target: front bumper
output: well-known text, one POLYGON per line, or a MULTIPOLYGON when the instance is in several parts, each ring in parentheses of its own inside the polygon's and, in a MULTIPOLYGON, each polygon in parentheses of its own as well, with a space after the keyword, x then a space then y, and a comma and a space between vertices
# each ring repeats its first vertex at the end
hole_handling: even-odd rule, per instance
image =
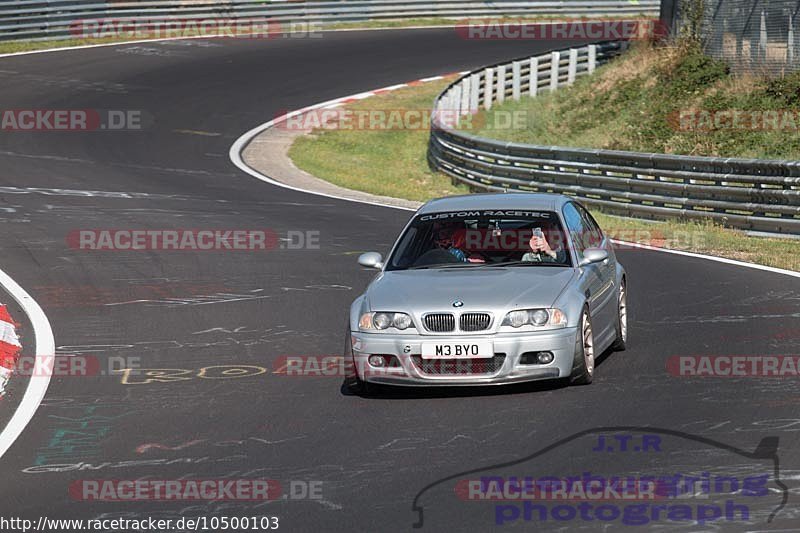
POLYGON ((518 333, 500 333, 485 335, 471 335, 447 337, 434 336, 351 333, 355 367, 360 379, 371 383, 394 385, 419 386, 497 385, 539 380, 566 378, 570 376, 572 370, 577 328, 564 328, 550 331, 518 333), (433 374, 424 372, 418 362, 422 341, 455 341, 468 342, 477 340, 489 340, 493 342, 495 354, 506 354, 499 369, 473 373, 468 370, 445 374, 433 374), (547 364, 521 365, 520 358, 524 353, 548 351, 554 354, 553 362, 547 364), (376 369, 368 364, 369 355, 393 355, 399 362, 399 366, 376 369))

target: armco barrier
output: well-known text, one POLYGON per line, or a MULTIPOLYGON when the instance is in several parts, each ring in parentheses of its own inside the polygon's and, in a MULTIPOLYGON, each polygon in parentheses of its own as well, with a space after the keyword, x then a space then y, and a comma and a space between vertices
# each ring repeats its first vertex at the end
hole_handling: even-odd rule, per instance
POLYGON ((625 42, 591 45, 518 60, 473 71, 451 84, 435 101, 428 155, 429 164, 474 191, 536 191, 561 193, 575 196, 585 203, 626 215, 649 218, 712 219, 732 227, 765 232, 800 234, 800 161, 772 161, 726 158, 696 157, 520 144, 478 137, 458 130, 459 118, 507 99, 529 96, 570 84, 579 76, 591 73, 595 68, 621 52, 626 46, 625 42))
POLYGON ((614 17, 658 14, 659 0, 546 0, 542 1, 520 0, 340 0, 318 1, 224 0, 168 0, 135 1, 115 0, 106 2, 69 0, 17 0, 13 1, 0 1, 0 40, 45 40, 70 38, 77 23, 94 20, 137 21, 155 21, 217 19, 246 20, 268 19, 275 24, 287 24, 301 22, 322 24, 387 19, 403 19, 427 17, 445 17, 453 19, 500 16, 511 17, 533 16, 542 17, 614 17))

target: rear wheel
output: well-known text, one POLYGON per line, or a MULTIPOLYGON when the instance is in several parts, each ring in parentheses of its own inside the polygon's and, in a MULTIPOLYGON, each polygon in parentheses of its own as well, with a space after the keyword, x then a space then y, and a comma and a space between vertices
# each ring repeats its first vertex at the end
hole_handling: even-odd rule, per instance
POLYGON ((570 381, 573 384, 580 385, 592 383, 593 379, 595 365, 594 340, 591 320, 588 309, 584 309, 576 336, 574 360, 573 363, 573 369, 570 381))
POLYGON ((618 319, 616 325, 616 338, 611 347, 613 351, 623 351, 627 348, 628 327, 627 304, 627 293, 625 280, 623 278, 618 295, 618 319))

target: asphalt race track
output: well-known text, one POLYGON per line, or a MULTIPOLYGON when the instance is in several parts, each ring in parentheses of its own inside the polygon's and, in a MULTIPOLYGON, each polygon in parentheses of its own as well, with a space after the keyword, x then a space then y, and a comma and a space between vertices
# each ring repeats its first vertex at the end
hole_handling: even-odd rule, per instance
MULTIPOLYGON (((331 33, 315 39, 205 40, 136 44, 0 58, 0 109, 141 109, 148 122, 143 131, 1 133, 0 267, 39 301, 52 324, 59 353, 127 358, 147 369, 172 369, 173 379, 125 382, 124 374, 54 378, 36 416, 1 460, 0 515, 32 518, 278 516, 285 531, 409 531, 420 516, 411 506, 425 487, 468 471, 520 460, 574 434, 609 426, 651 427, 674 431, 671 448, 638 455, 628 452, 592 452, 585 436, 550 450, 524 467, 558 476, 591 471, 706 469, 735 475, 774 470, 756 461, 770 454, 743 456, 730 449, 754 451, 763 439, 776 436, 781 482, 747 521, 707 523, 705 530, 798 530, 797 488, 800 477, 800 390, 795 379, 687 379, 668 375, 665 362, 674 355, 797 355, 800 336, 800 285, 797 278, 696 258, 636 249, 618 252, 629 276, 631 347, 600 362, 594 384, 588 387, 520 386, 505 389, 403 390, 368 399, 343 393, 341 377, 295 377, 274 373, 282 355, 341 355, 347 308, 374 275, 355 264, 358 251, 387 251, 409 212, 312 196, 268 185, 239 172, 228 159, 228 148, 242 133, 282 112, 332 98, 547 50, 558 43, 464 41, 447 29, 331 33), (320 249, 277 249, 265 252, 87 251, 69 247, 66 236, 77 229, 189 229, 268 228, 283 237, 289 232, 319 232, 320 249), (86 502, 69 496, 71 482, 90 479, 250 478, 278 479, 284 487, 322 484, 316 497, 260 502, 86 502), (219 366, 249 367, 241 377, 224 376, 219 366)), ((495 512, 455 497, 447 480, 421 494, 426 530, 489 530, 495 512)), ((550 522, 548 528, 600 530, 602 522, 550 522)), ((665 522, 661 529, 696 531, 693 527, 665 522)), ((19 398, 11 393, 0 405, 9 410, 19 398)), ((532 527, 519 520, 504 528, 532 527)))

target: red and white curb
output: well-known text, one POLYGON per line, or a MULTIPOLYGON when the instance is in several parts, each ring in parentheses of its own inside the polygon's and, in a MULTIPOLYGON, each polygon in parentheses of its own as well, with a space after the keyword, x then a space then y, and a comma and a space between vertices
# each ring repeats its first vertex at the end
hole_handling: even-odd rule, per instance
POLYGON ((7 386, 15 368, 22 347, 16 330, 18 325, 12 318, 5 305, 0 303, 0 398, 4 397, 7 390, 7 386))
MULTIPOLYGON (((36 412, 47 391, 52 373, 53 357, 46 357, 43 363, 44 372, 40 375, 36 374, 31 377, 20 402, 11 418, 0 433, 0 458, 4 455, 24 430, 36 412)), ((34 343, 38 360, 39 354, 49 355, 55 353, 55 343, 52 328, 46 315, 37 302, 12 278, 4 271, 0 269, 0 285, 20 307, 26 316, 33 332, 29 339, 34 343)), ((16 325, 3 306, 5 312, 2 316, 4 322, 15 325, 13 331, 4 326, 4 339, 9 344, 11 352, 14 353, 15 342, 19 345, 19 339, 16 335, 16 325)))
POLYGON ((270 122, 268 127, 263 127, 260 131, 264 130, 282 123, 286 121, 290 118, 320 109, 334 109, 362 100, 375 96, 386 94, 400 89, 419 86, 429 82, 438 81, 465 75, 469 73, 469 70, 424 78, 390 86, 343 97, 298 109, 279 116, 270 122))

